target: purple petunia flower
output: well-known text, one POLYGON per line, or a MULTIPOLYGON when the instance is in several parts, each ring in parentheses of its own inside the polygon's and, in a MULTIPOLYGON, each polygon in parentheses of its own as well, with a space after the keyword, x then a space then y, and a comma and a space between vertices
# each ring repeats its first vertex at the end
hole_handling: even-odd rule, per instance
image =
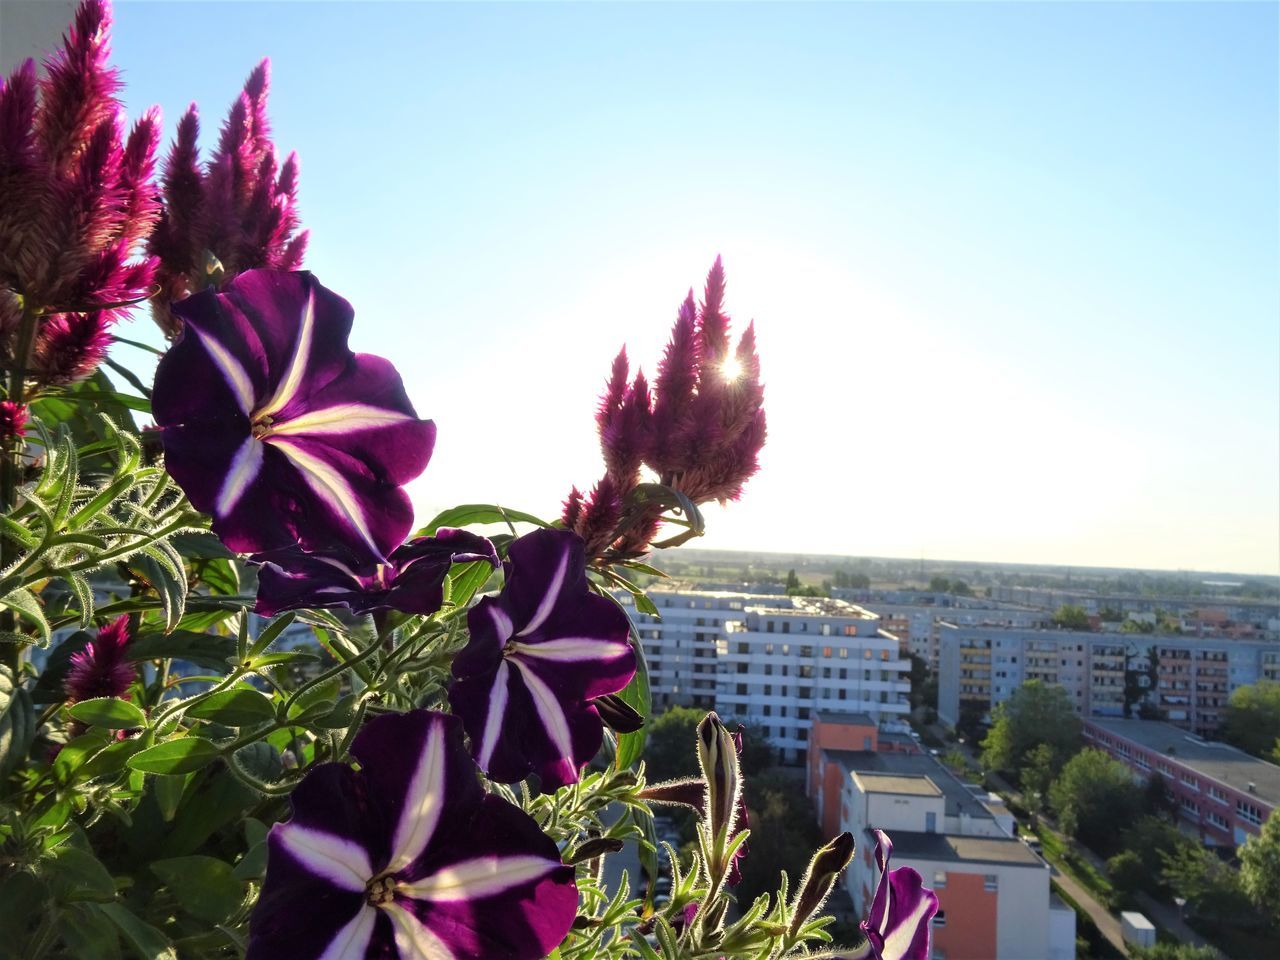
POLYGON ((265 617, 287 610, 344 606, 357 613, 389 608, 412 614, 430 614, 439 610, 443 602, 443 584, 452 564, 484 560, 496 568, 500 564, 495 548, 488 539, 462 530, 442 528, 431 537, 418 537, 392 551, 386 563, 362 563, 348 551, 339 549, 306 553, 297 546, 252 557, 261 564, 258 574, 259 585, 255 612, 265 617))
POLYGON ((563 939, 574 921, 578 900, 573 868, 563 864, 556 844, 518 807, 484 791, 464 747, 458 719, 434 711, 381 715, 358 734, 351 751, 361 769, 331 762, 314 768, 292 793, 292 818, 270 831, 266 880, 251 919, 247 960, 333 960, 369 957, 404 960, 534 960, 548 955, 563 939))
POLYGON ((504 569, 506 580, 500 596, 485 598, 468 613, 470 643, 455 657, 449 698, 454 712, 463 719, 477 762, 493 780, 510 784, 536 772, 547 790, 578 781, 579 769, 598 751, 603 737, 601 719, 591 700, 623 689, 636 672, 627 616, 611 601, 588 591, 583 540, 569 531, 543 529, 519 538, 511 544, 504 569))
POLYGON ((380 357, 352 353, 346 344, 354 313, 350 305, 307 274, 254 269, 238 276, 220 292, 207 289, 172 306, 185 323, 183 334, 159 363, 152 408, 162 432, 167 468, 196 508, 213 515, 213 531, 234 551, 256 553, 299 545, 305 550, 331 549, 340 544, 363 562, 379 562, 408 535, 413 511, 402 485, 423 472, 436 439, 434 422, 418 420, 394 366, 380 357))
POLYGON ((69 703, 101 697, 123 698, 136 676, 136 666, 125 658, 125 649, 129 641, 128 616, 122 615, 100 630, 95 639, 86 643, 83 649, 70 656, 70 668, 64 682, 64 690, 69 703))
POLYGON ((938 899, 933 891, 924 887, 919 873, 909 866, 888 870, 892 849, 890 838, 882 830, 875 830, 877 864, 881 873, 868 918, 859 925, 867 939, 858 953, 851 955, 850 960, 929 960, 931 921, 938 908, 938 899))

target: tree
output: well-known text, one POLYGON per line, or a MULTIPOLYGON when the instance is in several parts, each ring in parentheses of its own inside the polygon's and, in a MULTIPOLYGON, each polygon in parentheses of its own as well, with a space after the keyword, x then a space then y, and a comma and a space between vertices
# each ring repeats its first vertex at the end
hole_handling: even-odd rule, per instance
POLYGON ((1258 757, 1266 758, 1275 747, 1277 739, 1280 735, 1280 683, 1263 680, 1255 684, 1240 686, 1231 694, 1224 719, 1222 732, 1225 739, 1244 750, 1258 757))
MULTIPOLYGON (((925 685, 929 677, 928 663, 921 657, 911 652, 909 656, 911 666, 908 676, 910 686, 908 695, 910 706, 914 710, 927 703, 924 699, 925 685)), ((935 700, 927 705, 936 706, 936 688, 935 690, 935 700)))
POLYGON ((1146 876, 1142 887, 1149 892, 1165 895, 1169 892, 1163 873, 1166 861, 1184 848, 1197 845, 1197 841, 1183 833, 1171 822, 1160 817, 1148 815, 1141 817, 1121 834, 1122 844, 1126 850, 1133 852, 1141 861, 1146 876))
POLYGON ((945 593, 950 592, 951 586, 950 580, 944 577, 939 576, 935 576, 930 580, 929 591, 937 593, 945 593))
POLYGON ((1052 782, 1057 771, 1057 761, 1053 747, 1048 744, 1042 743, 1033 748, 1026 756, 1026 761, 1020 775, 1020 784, 1025 802, 1033 812, 1039 812, 1047 798, 1052 782))
POLYGON ((1083 607, 1076 605, 1062 604, 1053 616, 1052 620, 1054 624, 1065 629, 1078 630, 1088 630, 1091 626, 1088 614, 1083 607))
POLYGON ((997 707, 993 725, 982 744, 984 763, 987 768, 1018 772, 1026 765, 1027 754, 1040 744, 1047 744, 1054 752, 1054 766, 1058 767, 1080 748, 1081 740, 1081 723, 1066 691, 1062 687, 1048 685, 1037 679, 1024 684, 1004 703, 997 707))
POLYGON ((1116 825, 1131 822, 1141 814, 1143 805, 1142 792, 1134 783, 1127 768, 1100 750, 1089 748, 1078 753, 1068 761, 1050 791, 1051 802, 1063 830, 1081 842, 1102 854, 1110 853, 1118 848, 1119 832, 1116 825))
POLYGON ((739 903, 749 904, 762 893, 776 891, 780 872, 786 871, 793 889, 802 876, 813 850, 823 842, 811 803, 805 795, 802 782, 777 772, 745 777, 744 785, 750 833, 748 838, 749 852, 741 861, 742 879, 734 891, 739 903))
POLYGON ((1245 893, 1273 927, 1280 927, 1280 815, 1273 811, 1268 818, 1258 836, 1251 837, 1239 849, 1240 877, 1245 893))
POLYGON ((1107 873, 1114 888, 1124 897, 1131 897, 1136 893, 1147 888, 1150 878, 1149 873, 1141 858, 1136 852, 1126 849, 1111 857, 1107 862, 1107 873))
POLYGON ((705 711, 683 707, 670 707, 649 722, 645 751, 646 777, 651 782, 699 775, 697 756, 697 726, 705 715, 705 711))
POLYGON ((788 571, 785 585, 788 592, 792 590, 798 589, 802 586, 794 568, 793 568, 788 571))
POLYGON ((1240 875, 1206 847, 1196 844, 1180 846, 1172 855, 1166 855, 1163 877, 1170 889, 1177 895, 1185 898, 1192 913, 1214 922, 1246 925, 1258 918, 1242 883, 1240 875))
POLYGON ((967 597, 973 596, 973 591, 964 580, 956 580, 951 582, 950 588, 949 592, 956 596, 967 597))

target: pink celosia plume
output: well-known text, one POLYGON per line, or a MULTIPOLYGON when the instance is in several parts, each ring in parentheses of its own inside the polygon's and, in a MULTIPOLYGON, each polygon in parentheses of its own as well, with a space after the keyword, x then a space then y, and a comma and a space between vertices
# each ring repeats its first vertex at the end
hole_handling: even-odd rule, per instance
POLYGON ((265 60, 252 70, 221 128, 217 148, 202 167, 196 144, 199 128, 198 116, 194 103, 180 123, 163 172, 165 210, 151 238, 149 250, 158 257, 160 293, 153 302, 155 320, 170 337, 180 332, 181 324, 169 309, 169 303, 214 282, 224 282, 247 270, 262 267, 293 271, 301 266, 308 237, 297 216, 298 159, 292 152, 281 165, 271 139, 267 108, 270 80, 269 61, 265 60), (209 273, 209 256, 221 266, 220 277, 209 273))
POLYGON ((126 658, 126 648, 129 642, 128 617, 124 614, 100 630, 94 639, 86 643, 84 649, 71 655, 71 665, 64 683, 64 689, 69 703, 100 697, 124 697, 136 676, 136 666, 126 658))
POLYGON ((730 319, 724 311, 725 274, 719 256, 709 273, 701 306, 695 304, 692 290, 681 306, 651 389, 641 371, 631 380, 625 352, 618 354, 596 413, 607 473, 586 497, 575 489, 565 504, 563 521, 587 540, 589 555, 606 562, 643 555, 660 529, 663 504, 638 496, 644 466, 661 482, 696 504, 737 499, 748 479, 758 470, 758 456, 767 435, 754 326, 749 324, 734 348, 730 340, 730 319), (607 520, 616 515, 616 526, 605 531, 607 520))
POLYGON ((106 0, 82 0, 61 47, 46 59, 44 76, 37 80, 34 62, 23 63, 0 88, 0 360, 8 369, 21 368, 39 383, 64 381, 91 373, 100 361, 110 337, 110 326, 150 292, 155 266, 138 250, 160 213, 153 176, 161 125, 158 108, 148 109, 127 134, 122 105, 116 97, 121 82, 109 63, 111 14, 106 0), (40 312, 33 338, 17 344, 21 301, 40 312))

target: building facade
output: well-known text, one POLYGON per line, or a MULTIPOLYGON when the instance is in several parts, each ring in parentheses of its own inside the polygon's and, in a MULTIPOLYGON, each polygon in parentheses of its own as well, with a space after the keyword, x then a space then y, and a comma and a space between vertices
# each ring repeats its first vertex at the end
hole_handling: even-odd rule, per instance
POLYGON ((875 743, 869 718, 824 716, 815 724, 808 782, 824 835, 849 830, 857 844, 857 853, 840 882, 855 915, 865 916, 879 878, 874 858, 874 828, 886 831, 894 842, 893 865, 915 868, 938 896, 939 908, 932 930, 932 958, 943 960, 1073 960, 1075 953, 1075 914, 1051 893, 1049 866, 1014 835, 1014 820, 998 798, 977 785, 963 783, 928 754, 842 748, 841 743, 875 743))
POLYGON ((987 715, 1026 681, 1036 679, 1064 688, 1079 714, 1088 717, 1142 716, 1165 721, 1211 737, 1220 725, 1229 696, 1237 687, 1280 676, 1280 642, 1256 640, 1137 634, 1107 634, 1062 630, 1028 630, 991 627, 965 627, 944 623, 939 626, 939 714, 947 723, 957 723, 963 711, 987 715))
POLYGON ((1280 767, 1256 758, 1224 743, 1209 741, 1178 727, 1156 721, 1104 718, 1085 720, 1084 733, 1086 744, 1103 750, 1132 770, 1138 780, 1159 776, 1176 805, 1183 828, 1198 835, 1205 845, 1235 847, 1260 832, 1261 826, 1280 802, 1280 767))

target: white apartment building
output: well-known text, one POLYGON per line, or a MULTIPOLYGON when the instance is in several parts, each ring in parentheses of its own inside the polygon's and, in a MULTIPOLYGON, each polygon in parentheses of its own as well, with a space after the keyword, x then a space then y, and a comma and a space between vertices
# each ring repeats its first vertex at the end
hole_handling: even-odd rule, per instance
POLYGON ((954 605, 896 603, 871 600, 864 604, 865 608, 881 618, 883 628, 904 642, 908 652, 925 660, 931 672, 936 673, 939 667, 939 624, 945 622, 960 626, 985 626, 1023 628, 1035 628, 1045 624, 1049 618, 1043 611, 993 604, 971 598, 948 598, 954 605))
POLYGON ((1013 820, 999 800, 976 785, 964 784, 929 755, 863 751, 822 750, 820 779, 827 783, 840 782, 839 828, 853 833, 858 851, 841 881, 853 903, 855 915, 865 915, 880 875, 874 860, 874 828, 886 831, 894 844, 891 867, 913 867, 940 898, 932 932, 932 960, 1073 960, 1075 953, 1075 913, 1050 892, 1050 867, 1013 834, 1013 820), (838 779, 827 775, 829 765, 839 771, 838 779))
POLYGON ((864 712, 878 722, 907 716, 910 661, 900 654, 898 638, 880 629, 879 618, 855 604, 823 598, 795 598, 706 591, 654 590, 648 593, 662 619, 636 611, 628 595, 619 596, 634 620, 648 662, 655 709, 676 705, 718 710, 723 717, 760 724, 785 763, 801 763, 805 759, 813 713, 820 709, 864 712))

